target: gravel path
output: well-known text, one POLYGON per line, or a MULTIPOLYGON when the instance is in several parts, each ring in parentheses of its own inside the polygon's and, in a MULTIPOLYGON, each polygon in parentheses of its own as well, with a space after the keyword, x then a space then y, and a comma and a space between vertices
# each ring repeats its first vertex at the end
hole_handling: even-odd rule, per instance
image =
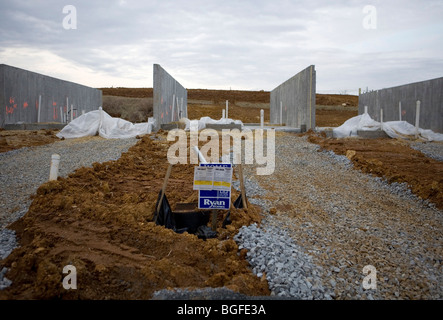
POLYGON ((431 158, 432 158, 438 161, 443 161, 443 142, 413 142, 409 145, 414 149, 420 151, 424 154, 431 158))
MULTIPOLYGON (((318 152, 319 147, 293 135, 276 135, 276 171, 270 176, 257 176, 254 166, 244 166, 248 200, 263 207, 268 214, 260 226, 254 225, 242 228, 235 238, 241 248, 248 249, 247 258, 257 276, 267 278, 273 296, 282 298, 307 299, 443 299, 443 213, 430 204, 415 197, 404 184, 388 184, 382 179, 373 177, 352 169, 352 164, 345 156, 338 156, 331 152, 318 152), (363 286, 366 274, 362 269, 369 265, 376 269, 376 289, 367 289, 363 286)), ((0 154, 1 173, 0 178, 0 259, 6 257, 16 245, 15 234, 5 227, 26 213, 31 202, 29 198, 41 184, 48 180, 51 154, 56 153, 61 155, 60 175, 65 176, 77 168, 117 158, 138 140, 134 139, 108 140, 95 137, 85 139, 67 140, 44 146, 22 149, 0 154)), ((442 153, 442 147, 434 145, 418 146, 437 156, 442 153)), ((4 268, 0 273, 0 289, 9 285, 4 268)))
POLYGON ((242 228, 235 239, 241 247, 249 250, 247 257, 258 277, 266 275, 273 295, 301 299, 443 299, 443 214, 432 205, 419 199, 408 190, 404 184, 388 184, 382 179, 373 177, 352 169, 352 164, 345 156, 338 156, 331 152, 318 152, 318 146, 307 142, 304 138, 292 136, 276 136, 276 170, 271 176, 256 176, 253 166, 245 166, 246 188, 249 201, 263 207, 266 212, 271 212, 259 228, 255 225, 242 228), (363 272, 364 266, 374 266, 371 272, 363 272), (375 274, 376 282, 367 281, 375 274), (375 289, 370 287, 371 283, 376 285, 375 289))
MULTIPOLYGON (((5 228, 11 223, 23 216, 28 210, 31 201, 30 196, 35 193, 40 185, 48 181, 49 176, 50 164, 52 154, 59 154, 61 158, 59 169, 59 176, 65 177, 77 168, 90 166, 95 162, 103 162, 117 159, 133 145, 137 142, 137 138, 123 139, 105 139, 98 137, 88 137, 79 139, 59 141, 51 144, 37 147, 23 148, 0 154, 0 166, 1 170, 0 179, 0 259, 5 259, 17 245, 14 231, 5 228)), ((2 277, 7 270, 0 270, 0 287, 9 285, 8 280, 2 277)))

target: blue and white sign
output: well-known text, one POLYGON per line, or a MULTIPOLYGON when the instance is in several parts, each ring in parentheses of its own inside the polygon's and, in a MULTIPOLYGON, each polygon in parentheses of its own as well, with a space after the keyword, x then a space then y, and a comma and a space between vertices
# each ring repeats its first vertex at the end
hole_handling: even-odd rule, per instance
MULTIPOLYGON (((228 210, 230 207, 231 192, 232 172, 232 164, 228 163, 224 164, 219 164, 201 163, 200 166, 214 167, 219 168, 227 168, 226 173, 223 180, 221 177, 218 181, 214 181, 214 185, 225 186, 218 189, 206 190, 199 190, 199 194, 198 209, 215 209, 228 210)), ((221 174, 219 177, 223 176, 221 174)))

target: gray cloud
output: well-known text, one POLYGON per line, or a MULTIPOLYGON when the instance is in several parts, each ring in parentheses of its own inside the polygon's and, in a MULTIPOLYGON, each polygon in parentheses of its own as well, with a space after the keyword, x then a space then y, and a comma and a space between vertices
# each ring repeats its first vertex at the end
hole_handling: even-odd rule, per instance
POLYGON ((284 0, 270 1, 211 1, 139 1, 129 0, 99 1, 71 1, 77 10, 77 30, 64 30, 62 23, 65 16, 62 12, 65 3, 55 0, 35 1, 3 0, 0 5, 0 62, 8 64, 24 63, 16 66, 40 72, 44 70, 59 70, 56 76, 63 76, 69 65, 76 69, 75 80, 68 70, 64 77, 91 86, 152 86, 152 64, 159 63, 175 76, 186 87, 270 90, 310 64, 317 65, 317 89, 325 91, 357 91, 359 86, 374 89, 442 76, 443 25, 440 21, 443 14, 443 3, 439 0, 417 1, 411 0, 371 1, 377 10, 377 30, 365 30, 362 25, 366 2, 349 0, 333 1, 284 0), (56 55, 63 61, 64 67, 49 66, 42 55, 48 53, 56 55), (39 53, 25 59, 24 55, 34 51, 39 53), (17 52, 17 58, 10 52, 17 52))

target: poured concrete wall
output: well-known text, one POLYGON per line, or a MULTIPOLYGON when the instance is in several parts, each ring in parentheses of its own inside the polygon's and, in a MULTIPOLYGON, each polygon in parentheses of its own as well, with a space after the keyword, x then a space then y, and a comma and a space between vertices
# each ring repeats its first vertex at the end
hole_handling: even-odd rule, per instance
POLYGON ((154 80, 153 83, 153 107, 154 117, 156 121, 155 130, 159 130, 162 124, 166 124, 174 121, 178 121, 180 118, 187 117, 187 90, 158 64, 154 64, 153 71, 154 80))
POLYGON ((282 122, 288 126, 299 128, 303 125, 306 125, 307 130, 315 128, 315 106, 316 78, 315 66, 312 65, 300 72, 271 91, 270 98, 270 122, 273 124, 280 124, 280 111, 282 110, 282 122))
POLYGON ((364 106, 368 106, 368 113, 375 120, 380 121, 381 115, 380 109, 383 109, 383 121, 395 121, 400 120, 399 102, 401 102, 402 115, 401 119, 415 125, 416 105, 418 99, 420 102, 420 118, 419 127, 425 129, 430 129, 435 132, 443 133, 443 77, 435 79, 374 91, 359 95, 359 114, 364 114, 364 106))
MULTIPOLYGON (((66 122, 61 113, 66 115, 72 104, 74 110, 73 114, 74 118, 80 116, 82 111, 87 112, 98 109, 102 104, 102 92, 96 89, 21 69, 6 65, 0 64, 0 126, 3 127, 7 124, 13 124, 22 122, 27 123, 37 123, 39 111, 40 113, 40 122, 56 122, 61 123, 66 122), (40 112, 39 109, 39 96, 41 96, 40 112)), ((70 114, 67 119, 70 120, 70 114)))

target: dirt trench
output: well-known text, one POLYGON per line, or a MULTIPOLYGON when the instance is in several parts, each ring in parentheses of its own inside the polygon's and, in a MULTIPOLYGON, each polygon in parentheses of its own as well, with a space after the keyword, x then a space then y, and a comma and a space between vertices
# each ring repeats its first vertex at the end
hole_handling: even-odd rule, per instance
MULTIPOLYGON (((0 269, 6 267, 10 269, 5 276, 13 282, 11 286, 0 292, 0 299, 150 299, 155 291, 166 288, 188 288, 225 287, 246 295, 259 296, 270 294, 266 279, 255 276, 249 268, 244 251, 240 251, 232 238, 241 226, 256 222, 260 223, 261 217, 260 208, 251 205, 246 209, 231 209, 232 224, 222 229, 223 214, 218 214, 217 238, 204 240, 187 233, 180 234, 152 223, 155 204, 167 169, 166 153, 171 142, 166 141, 166 132, 150 135, 146 135, 118 160, 100 164, 95 163, 92 168, 80 168, 68 176, 42 185, 33 197, 33 201, 27 214, 9 227, 16 231, 20 246, 0 263, 0 269), (75 266, 77 274, 77 290, 67 290, 62 286, 64 277, 63 268, 68 265, 75 266)), ((172 209, 180 202, 194 202, 197 198, 197 191, 192 190, 194 165, 175 165, 172 171, 166 194, 172 209)), ((239 194, 234 190, 233 198, 239 194)))

